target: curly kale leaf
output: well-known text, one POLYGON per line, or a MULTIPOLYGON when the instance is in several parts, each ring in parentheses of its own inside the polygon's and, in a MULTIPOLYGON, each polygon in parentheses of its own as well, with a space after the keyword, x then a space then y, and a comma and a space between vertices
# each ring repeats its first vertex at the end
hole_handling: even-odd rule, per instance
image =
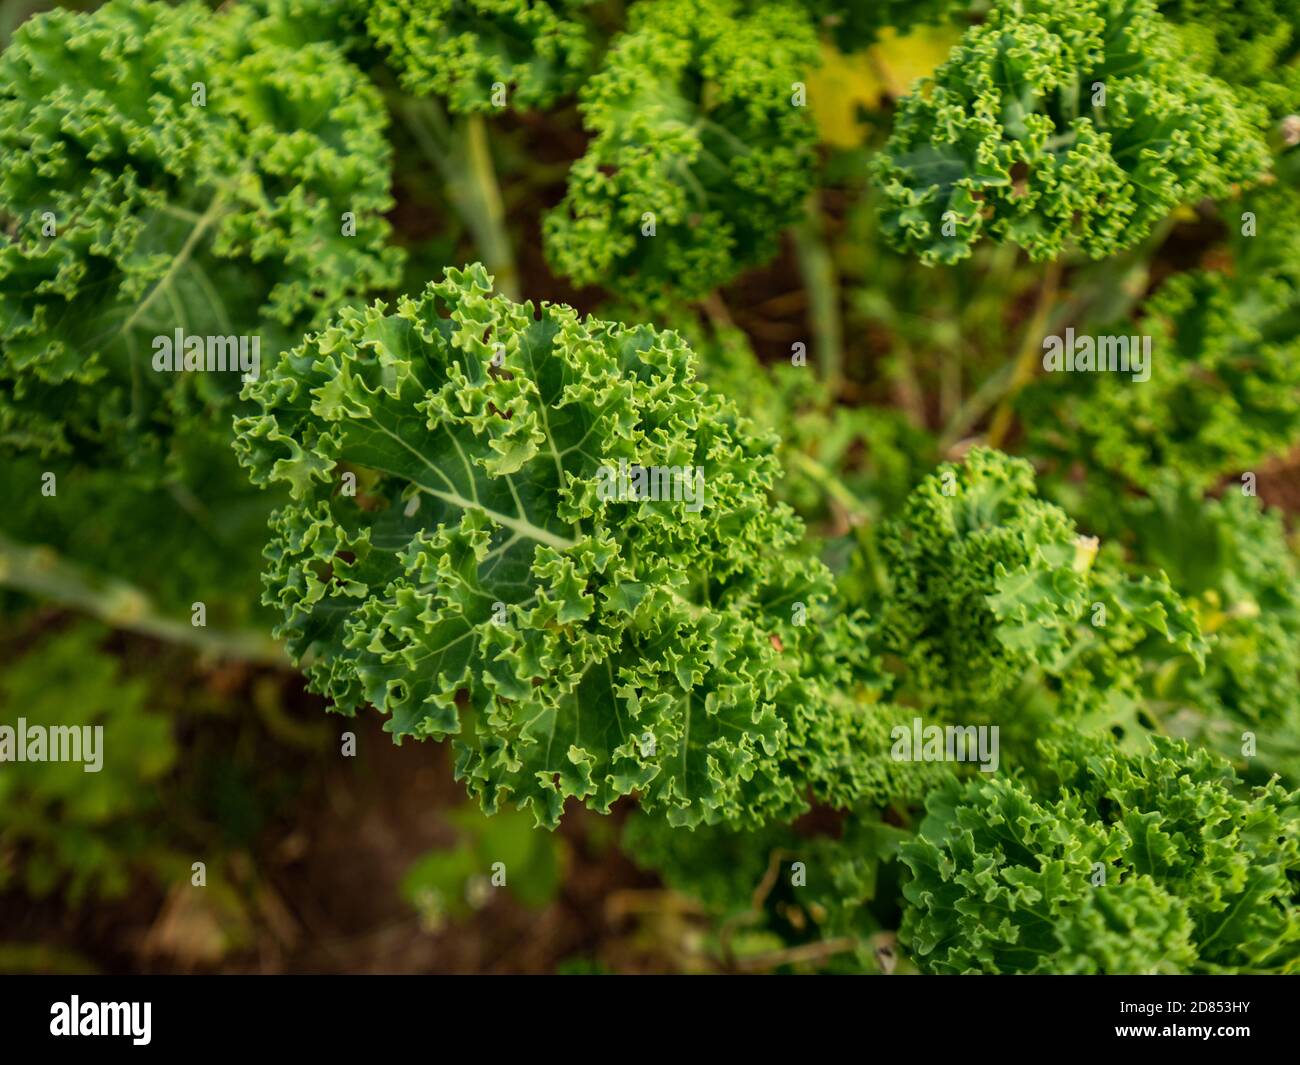
POLYGON ((900 934, 925 969, 937 973, 1129 973, 1209 971, 1290 972, 1300 969, 1300 923, 1295 884, 1300 865, 1300 796, 1272 784, 1241 798, 1232 769, 1205 751, 1190 752, 1184 743, 1155 738, 1145 755, 1124 755, 1106 738, 1071 737, 1042 745, 1042 785, 1003 778, 951 783, 930 797, 918 840, 902 845, 901 856, 915 877, 903 889, 908 904, 900 934))
POLYGON ((591 61, 592 41, 581 16, 592 0, 380 0, 367 6, 366 25, 370 36, 387 54, 403 85, 416 95, 437 94, 454 114, 496 110, 494 86, 504 86, 510 106, 524 109, 549 107, 557 97, 576 89, 591 61))
POLYGON ((797 85, 818 58, 817 40, 806 14, 785 1, 746 6, 737 0, 658 0, 632 8, 630 30, 616 41, 603 66, 583 90, 581 109, 592 138, 586 154, 572 166, 566 199, 545 218, 546 253, 554 268, 581 285, 599 284, 627 298, 645 302, 666 291, 695 297, 732 278, 745 267, 766 261, 775 253, 778 233, 797 217, 810 184, 814 131, 806 108, 796 102, 797 85))
POLYGON ((1084 0, 1066 5, 1050 0, 999 0, 984 24, 970 29, 935 75, 902 102, 890 140, 875 162, 875 177, 884 195, 880 217, 883 230, 898 248, 914 252, 928 265, 960 261, 985 229, 996 240, 1022 246, 1035 261, 1056 258, 1069 243, 1098 259, 1134 245, 1179 204, 1225 195, 1235 183, 1254 181, 1269 168, 1267 150, 1257 130, 1258 116, 1215 79, 1187 66, 1150 0, 1084 0))
POLYGON ((366 32, 365 22, 369 4, 364 0, 245 0, 245 5, 268 20, 266 24, 268 34, 285 43, 331 42, 350 58, 364 66, 374 58, 373 45, 366 32))
POLYGON ((287 483, 295 501, 273 516, 265 599, 284 616, 279 630, 313 685, 346 714, 369 702, 388 715, 394 737, 458 735, 457 771, 490 811, 509 798, 554 826, 568 797, 603 810, 632 791, 676 823, 756 820, 804 808, 806 789, 820 785, 849 799, 864 780, 854 738, 870 724, 818 691, 823 675, 838 682, 851 665, 849 620, 827 618, 830 574, 801 550, 802 526, 788 509, 767 500, 777 467, 769 441, 694 380, 691 353, 675 334, 584 319, 565 306, 520 304, 490 294, 490 277, 478 265, 431 284, 419 298, 343 311, 334 323, 282 357, 271 375, 246 390, 263 412, 237 422, 237 448, 254 481, 287 483), (658 478, 659 490, 616 478, 638 469, 658 478))
POLYGON ((1163 710, 1167 729, 1201 742, 1233 761, 1248 779, 1264 781, 1276 772, 1291 786, 1300 785, 1300 567, 1288 543, 1280 513, 1262 508, 1258 499, 1230 490, 1220 500, 1206 498, 1185 483, 1165 479, 1152 486, 1150 497, 1133 501, 1124 512, 1134 535, 1134 551, 1141 563, 1167 571, 1199 616, 1201 626, 1212 640, 1204 673, 1161 671, 1149 695, 1163 710))
POLYGON ((899 656, 906 667, 906 686, 930 704, 987 703, 1007 693, 1035 669, 1060 677, 1069 673, 1082 649, 1106 640, 1126 650, 1148 634, 1154 634, 1200 662, 1205 646, 1190 612, 1162 576, 1134 579, 1094 565, 1097 541, 1079 535, 1072 520, 1058 507, 1036 497, 1032 466, 996 451, 978 448, 969 452, 963 465, 946 464, 913 491, 899 516, 882 527, 880 544, 891 584, 881 606, 880 635, 884 649, 899 656), (1098 603, 1105 608, 1106 628, 1095 629, 1098 603))
POLYGON ((1057 374, 1030 387, 1021 398, 1033 451, 1065 461, 1084 459, 1106 492, 1115 492, 1114 482, 1144 487, 1157 469, 1174 469, 1187 482, 1206 488, 1228 474, 1249 470, 1300 441, 1300 260, 1300 194, 1281 183, 1246 198, 1230 215, 1229 270, 1198 270, 1170 277, 1147 303, 1138 322, 1103 330, 1151 336, 1150 379, 1138 382, 1110 373, 1057 374))
POLYGON ((57 10, 25 22, 0 60, 0 338, 7 358, 0 374, 0 439, 11 445, 149 471, 167 454, 169 432, 225 434, 212 417, 235 398, 238 374, 154 373, 151 340, 157 336, 258 336, 270 352, 345 300, 393 282, 396 252, 385 248, 389 154, 379 94, 328 44, 294 43, 290 29, 240 8, 216 16, 194 2, 175 7, 143 0, 114 0, 88 15, 57 10), (355 236, 344 235, 344 211, 355 215, 355 236))
MULTIPOLYGON (((852 527, 864 518, 871 523, 894 511, 919 480, 931 471, 936 461, 934 439, 903 411, 881 406, 825 405, 821 381, 804 367, 782 362, 761 362, 745 332, 733 324, 705 323, 687 304, 677 303, 655 311, 654 322, 670 327, 685 339, 698 357, 700 377, 710 390, 727 397, 760 427, 778 437, 778 455, 784 469, 773 491, 811 526, 852 527), (829 486, 830 480, 838 481, 847 492, 829 486)), ((636 310, 629 320, 640 320, 636 310)))
POLYGON ((1300 4, 1293 0, 1158 0, 1159 9, 1175 26, 1187 53, 1203 68, 1232 85, 1240 93, 1261 103, 1275 118, 1300 112, 1300 4))

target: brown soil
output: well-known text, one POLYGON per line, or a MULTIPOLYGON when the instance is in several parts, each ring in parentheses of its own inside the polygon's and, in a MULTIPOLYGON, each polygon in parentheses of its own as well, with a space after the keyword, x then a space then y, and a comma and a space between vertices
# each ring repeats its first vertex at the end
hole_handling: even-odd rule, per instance
MULTIPOLYGON (((32 952, 24 965, 0 962, 0 969, 87 968, 102 972, 485 973, 550 973, 565 960, 604 961, 622 969, 635 961, 619 958, 623 919, 606 903, 618 892, 655 886, 655 880, 637 870, 612 843, 626 810, 603 819, 572 808, 559 831, 565 871, 556 899, 543 909, 529 909, 505 891, 493 892, 481 910, 431 932, 403 897, 399 885, 413 862, 431 850, 454 846, 457 835, 446 814, 466 802, 464 787, 453 779, 448 746, 408 741, 397 747, 373 711, 354 719, 326 714, 322 701, 300 692, 301 682, 288 673, 250 674, 237 668, 176 678, 186 688, 218 689, 231 706, 248 708, 253 682, 284 683, 283 725, 314 736, 314 742, 287 743, 270 737, 251 709, 242 719, 178 719, 181 778, 164 790, 192 795, 200 756, 244 764, 291 789, 246 846, 212 849, 221 827, 198 819, 189 808, 169 825, 151 824, 149 831, 160 838, 174 831, 178 867, 169 891, 158 874, 141 873, 124 899, 70 907, 57 895, 33 901, 19 887, 0 893, 0 959, 6 947, 32 952), (201 894, 188 883, 190 852, 208 861, 208 888, 201 894), (339 737, 349 729, 357 736, 356 757, 342 757, 339 737)), ((166 651, 151 641, 115 636, 125 659, 166 651)), ((164 802, 164 812, 180 809, 178 802, 164 802)))

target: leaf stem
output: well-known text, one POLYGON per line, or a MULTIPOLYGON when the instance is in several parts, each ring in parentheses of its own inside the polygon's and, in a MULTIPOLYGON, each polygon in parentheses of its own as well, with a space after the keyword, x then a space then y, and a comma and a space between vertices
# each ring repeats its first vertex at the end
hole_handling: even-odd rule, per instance
POLYGON ((794 227, 794 240, 798 261, 809 303, 816 361, 825 383, 828 402, 833 404, 843 388, 843 336, 840 306, 840 286, 834 263, 826 244, 815 192, 807 200, 805 218, 794 227))
POLYGON ((111 625, 173 643, 189 646, 213 656, 284 666, 290 665, 282 646, 260 632, 211 630, 161 615, 146 593, 133 585, 114 578, 89 574, 47 546, 27 546, 0 535, 0 585, 94 616, 111 625))
POLYGON ((874 530, 869 509, 843 482, 834 472, 805 452, 789 448, 786 453, 788 462, 799 468, 822 488, 826 495, 844 510, 855 537, 862 550, 875 589, 883 591, 888 588, 887 572, 877 550, 874 530))
POLYGON ((870 515, 866 507, 838 477, 822 463, 800 450, 789 449, 787 453, 789 461, 810 477, 836 502, 845 510, 851 524, 855 526, 868 524, 870 515))
POLYGON ((1014 366, 1008 363, 992 374, 961 404, 945 426, 937 442, 938 451, 942 455, 948 455, 951 450, 1008 389, 1014 366))
POLYGON ((992 447, 1001 447, 1010 431, 1013 418, 1013 404, 1019 393, 1033 378, 1041 348, 1042 334, 1055 305, 1061 279, 1062 267, 1059 260, 1053 260, 1047 267, 1034 311, 1022 337, 1022 342, 1007 389, 994 413, 986 442, 992 447))
POLYGON ((446 185, 448 196, 472 236, 478 253, 501 293, 517 301, 520 297, 519 281, 513 247, 507 229, 503 199, 492 159, 486 124, 481 113, 449 118, 437 101, 429 96, 417 99, 406 97, 397 103, 400 114, 422 152, 438 169, 446 185))
POLYGON ((860 940, 846 936, 802 944, 762 954, 737 958, 734 962, 735 968, 743 970, 769 970, 779 966, 821 961, 838 954, 846 953, 860 947, 860 940))

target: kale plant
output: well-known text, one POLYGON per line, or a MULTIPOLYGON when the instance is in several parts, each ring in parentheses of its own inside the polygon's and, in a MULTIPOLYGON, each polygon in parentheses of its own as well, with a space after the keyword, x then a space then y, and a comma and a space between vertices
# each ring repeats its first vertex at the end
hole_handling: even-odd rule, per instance
MULTIPOLYGON (((190 893, 177 841, 215 841, 213 897, 249 899, 232 944, 266 924, 256 963, 287 957, 294 913, 266 887, 324 836, 371 847, 374 824, 335 796, 376 779, 396 800, 372 891, 336 890, 348 905, 400 906, 419 937, 528 909, 532 968, 590 971, 1123 974, 1300 972, 1300 491, 1300 60, 1294 0, 935 0, 842 4, 816 0, 255 0, 217 4, 114 0, 0 23, 0 648, 0 890, 75 913, 104 899, 167 899, 163 930, 190 893), (103 774, 45 756, 44 728, 104 729, 103 774), (263 823, 264 796, 295 791, 302 770, 314 833, 263 823), (378 773, 352 771, 371 718, 390 735, 378 773), (250 720, 285 750, 250 753, 250 720)), ((384 941, 343 928, 321 942, 384 941)))

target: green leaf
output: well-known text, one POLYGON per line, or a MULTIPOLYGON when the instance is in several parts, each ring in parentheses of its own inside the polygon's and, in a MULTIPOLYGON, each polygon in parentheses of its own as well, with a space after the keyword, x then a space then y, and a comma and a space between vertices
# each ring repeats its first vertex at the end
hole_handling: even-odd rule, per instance
POLYGON ((982 234, 1023 247, 1035 261, 1056 258, 1070 244, 1094 258, 1102 258, 1138 243, 1177 205, 1227 194, 1234 183, 1258 181, 1269 165, 1258 127, 1264 117, 1214 78, 1194 70, 1178 55, 1176 39, 1150 0, 1085 0, 1065 5, 1049 0, 996 0, 983 23, 968 30, 945 63, 901 103, 888 144, 873 163, 874 179, 886 198, 880 213, 881 228, 898 248, 916 253, 926 265, 960 261, 982 234))
POLYGON ((1041 745, 1037 782, 982 778, 948 785, 930 797, 918 840, 903 845, 901 856, 914 875, 903 891, 908 903, 901 934, 929 972, 1137 973, 1215 971, 1294 971, 1300 963, 1300 929, 1291 877, 1300 866, 1296 827, 1298 796, 1271 785, 1247 799, 1238 796, 1232 770, 1208 754, 1157 738, 1145 754, 1121 755, 1106 736, 1089 739, 1074 735, 1041 745))
POLYGON ((775 254, 778 232, 797 218, 809 188, 814 132, 807 108, 794 101, 797 86, 817 60, 817 41, 806 13, 784 0, 745 5, 735 0, 661 0, 632 7, 628 32, 619 37, 581 95, 584 122, 592 135, 586 154, 572 166, 566 199, 544 219, 546 255, 556 270, 580 285, 599 284, 641 305, 657 301, 667 290, 694 298, 729 280, 745 267, 767 261, 775 254))
POLYGON ((399 253, 386 247, 389 155, 379 94, 331 43, 301 41, 277 19, 260 19, 246 6, 217 15, 195 2, 173 6, 142 0, 113 0, 89 14, 57 10, 26 20, 0 59, 0 339, 7 355, 0 373, 0 444, 131 471, 156 481, 172 456, 172 436, 205 435, 213 447, 228 438, 220 415, 235 403, 239 372, 177 373, 153 370, 156 336, 257 337, 263 361, 341 302, 393 282, 399 253), (344 235, 344 211, 355 215, 355 235, 344 235))
POLYGON ((879 785, 869 762, 855 769, 851 738, 868 726, 883 759, 884 721, 823 692, 846 682, 839 649, 853 638, 843 619, 820 622, 830 593, 829 573, 800 550, 801 526, 788 510, 766 499, 776 468, 769 441, 694 380, 691 353, 675 334, 587 319, 560 305, 518 305, 492 293, 486 271, 476 265, 432 284, 418 298, 342 311, 335 322, 283 356, 270 376, 247 389, 263 413, 238 421, 240 457, 257 483, 285 482, 296 501, 273 517, 265 600, 284 616, 279 631, 313 684, 347 714, 368 703, 384 712, 395 738, 458 736, 457 772, 490 811, 507 802, 531 808, 541 824, 554 825, 570 797, 602 811, 629 793, 678 824, 757 820, 802 809, 807 786, 852 796, 879 785), (668 498, 636 498, 604 490, 619 469, 702 470, 702 496, 686 499, 691 480, 660 482, 668 498), (355 470, 364 489, 347 495, 343 476, 355 470))

